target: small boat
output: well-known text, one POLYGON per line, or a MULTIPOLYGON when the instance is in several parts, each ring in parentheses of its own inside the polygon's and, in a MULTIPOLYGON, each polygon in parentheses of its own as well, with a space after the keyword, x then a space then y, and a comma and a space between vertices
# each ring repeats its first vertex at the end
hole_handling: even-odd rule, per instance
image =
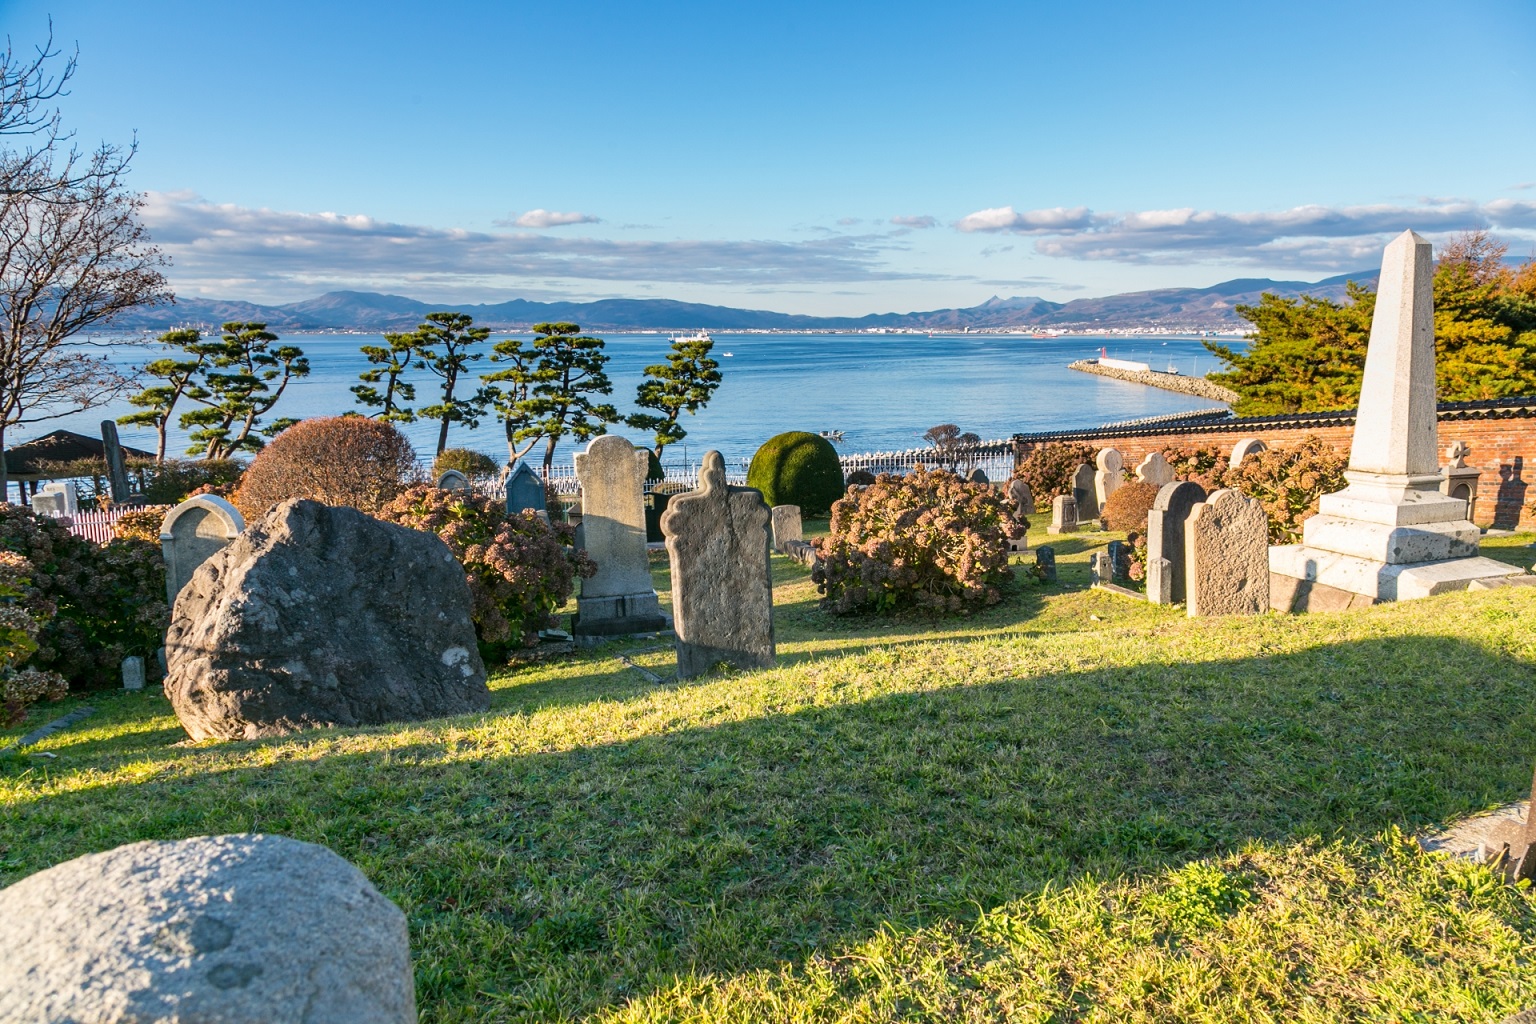
POLYGON ((722 357, 730 358, 734 356, 734 352, 726 351, 721 353, 722 357))
POLYGON ((712 338, 708 332, 704 330, 700 330, 692 334, 672 335, 669 340, 674 344, 683 343, 712 342, 712 338))

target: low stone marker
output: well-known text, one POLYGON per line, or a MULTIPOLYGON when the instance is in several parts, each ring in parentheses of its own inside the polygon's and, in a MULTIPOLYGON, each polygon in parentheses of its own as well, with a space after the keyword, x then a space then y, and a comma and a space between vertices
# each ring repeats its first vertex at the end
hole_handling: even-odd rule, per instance
POLYGON ((1117 540, 1111 540, 1106 548, 1111 564, 1113 579, 1129 579, 1132 549, 1132 545, 1128 542, 1117 540))
POLYGON ((1165 458, 1159 451, 1148 454, 1141 462, 1136 469, 1136 477, 1140 482, 1147 483, 1160 487, 1174 481, 1175 477, 1174 471, 1165 458))
POLYGON ((1268 449, 1266 442, 1258 438, 1242 438, 1235 443, 1229 458, 1229 468, 1237 468, 1249 456, 1268 449))
POLYGON ((721 662, 744 669, 773 667, 775 658, 769 532, 770 512, 757 489, 727 485, 723 457, 715 450, 705 453, 698 490, 674 496, 661 520, 671 564, 672 600, 679 678, 690 678, 707 672, 721 662))
POLYGON ((190 580, 197 568, 210 557, 234 541, 245 530, 245 522, 240 512, 226 500, 214 495, 198 495, 183 502, 166 515, 161 527, 160 538, 166 570, 168 604, 174 607, 177 596, 190 580))
POLYGON ((123 659, 121 669, 123 688, 129 691, 138 691, 144 689, 146 680, 144 658, 137 656, 131 656, 123 659))
POLYGON ((990 482, 986 472, 979 467, 975 467, 968 473, 966 478, 967 482, 975 484, 990 485, 990 482))
POLYGON ((771 514, 773 548, 779 552, 787 554, 791 543, 804 543, 801 510, 798 505, 780 505, 772 507, 771 514))
POLYGON ((1095 479, 1097 471, 1093 465, 1084 463, 1075 470, 1072 480, 1072 496, 1076 502, 1078 522, 1097 518, 1099 511, 1095 479))
POLYGON ((193 1021, 252 1024, 299 1020, 335 1024, 413 1024, 417 1019, 406 916, 356 868, 327 848, 277 835, 237 834, 164 841, 144 841, 77 858, 28 876, 0 892, 0 1021, 115 1022, 193 1021))
POLYGON ((1043 545, 1036 550, 1036 563, 1042 578, 1046 582, 1053 583, 1057 582, 1057 573, 1054 548, 1048 545, 1043 545))
POLYGON ((1091 583, 1096 586, 1103 586, 1113 582, 1113 566, 1111 554, 1107 551, 1098 551, 1091 556, 1090 565, 1091 583))
POLYGON ((1472 520, 1475 513, 1481 469, 1467 465, 1466 458, 1472 451, 1465 442, 1457 441, 1448 447, 1445 453, 1448 462, 1441 470, 1442 481, 1440 491, 1450 497, 1459 498, 1467 502, 1466 519, 1472 520))
POLYGON ((575 454, 575 465, 583 496, 583 521, 578 529, 577 546, 585 549, 597 565, 597 575, 582 580, 573 630, 578 639, 659 631, 669 627, 651 580, 646 544, 644 487, 649 464, 649 451, 635 449, 631 442, 617 434, 595 437, 584 452, 575 454))
POLYGON ((1183 603, 1186 599, 1186 523, 1194 506, 1206 499, 1206 492, 1199 484, 1187 481, 1177 481, 1161 487, 1148 515, 1148 545, 1147 550, 1148 600, 1160 604, 1183 603))
POLYGON ((529 509, 548 513, 545 483, 541 476, 525 462, 519 462, 508 478, 505 491, 506 497, 506 508, 509 514, 515 515, 529 509))
POLYGON ((1054 498, 1052 502, 1052 520, 1046 531, 1053 535, 1076 533, 1079 527, 1077 503, 1072 496, 1060 495, 1054 498))
POLYGON ((65 499, 60 493, 40 492, 31 496, 30 501, 31 512, 39 516, 61 517, 65 515, 65 499))
POLYGON ((1101 449, 1097 454, 1095 462, 1097 467, 1095 478, 1096 495, 1099 507, 1103 508, 1109 498, 1123 481, 1123 455, 1113 447, 1101 449))
POLYGON ((1187 581, 1186 609, 1190 617, 1216 615, 1257 615, 1269 609, 1268 523, 1261 503, 1229 488, 1213 492, 1205 502, 1195 504, 1186 523, 1187 581))
POLYGON ((1031 488, 1025 480, 1017 478, 1009 483, 1007 491, 1009 499, 1014 505, 1015 517, 1022 519, 1035 513, 1034 499, 1031 488))
POLYGON ((79 514, 78 499, 78 493, 73 482, 69 481, 53 481, 43 485, 38 496, 46 495, 54 495, 58 497, 62 510, 61 515, 73 517, 79 514))
POLYGON ((463 472, 453 469, 448 469, 439 476, 436 485, 438 489, 454 491, 469 491, 471 487, 469 479, 463 472))

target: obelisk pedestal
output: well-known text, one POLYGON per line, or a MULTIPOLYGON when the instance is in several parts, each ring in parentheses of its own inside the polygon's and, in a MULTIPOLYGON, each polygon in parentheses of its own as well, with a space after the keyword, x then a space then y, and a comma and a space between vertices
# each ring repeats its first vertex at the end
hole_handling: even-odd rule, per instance
POLYGON ((1318 513, 1303 524, 1303 543, 1270 548, 1271 602, 1277 610, 1325 610, 1421 597, 1467 587, 1471 580, 1520 574, 1519 568, 1478 556, 1480 531, 1467 517, 1467 502, 1442 494, 1438 455, 1431 244, 1407 230, 1385 249, 1344 491, 1322 496, 1318 513))

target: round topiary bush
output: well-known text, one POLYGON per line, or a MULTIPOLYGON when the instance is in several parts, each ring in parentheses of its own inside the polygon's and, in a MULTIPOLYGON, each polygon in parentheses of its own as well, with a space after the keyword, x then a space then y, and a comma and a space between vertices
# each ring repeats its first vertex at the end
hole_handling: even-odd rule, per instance
POLYGON ((747 485, 760 491, 768 505, 798 505, 803 515, 816 516, 827 514, 834 502, 843 497, 845 488, 841 465, 835 450, 827 438, 808 432, 796 431, 781 434, 769 439, 753 456, 748 470, 747 485))
POLYGON ((447 448, 436 456, 431 469, 431 474, 434 481, 440 478, 443 473, 453 470, 463 473, 471 482, 479 478, 494 477, 501 468, 497 461, 484 453, 464 448, 447 448))
POLYGON ((308 498, 332 505, 349 506, 371 515, 390 502, 418 472, 414 450, 403 434, 392 424, 360 416, 311 418, 288 427, 262 449, 241 478, 240 486, 231 499, 248 521, 253 521, 277 504, 291 498, 308 498))
POLYGON ((1108 530, 1129 533, 1147 530, 1148 514, 1156 499, 1160 489, 1157 485, 1137 481, 1120 485, 1109 497, 1101 514, 1101 518, 1108 530))

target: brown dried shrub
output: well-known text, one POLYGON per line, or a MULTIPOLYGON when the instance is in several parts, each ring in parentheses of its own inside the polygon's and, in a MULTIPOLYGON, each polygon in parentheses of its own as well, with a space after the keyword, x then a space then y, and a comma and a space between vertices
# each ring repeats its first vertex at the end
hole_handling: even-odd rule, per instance
POLYGON ((1153 484, 1136 481, 1122 484, 1109 495, 1101 514, 1101 520, 1107 529, 1127 533, 1146 530, 1149 512, 1161 488, 1153 484))
POLYGON ((1083 442, 1060 442, 1042 445, 1031 452, 1017 467, 1014 477, 1025 481, 1030 487, 1036 506, 1035 512, 1043 505, 1049 507, 1051 500, 1058 495, 1071 495, 1073 475, 1079 466, 1085 463, 1094 464, 1098 449, 1083 442))
POLYGON ((287 428, 261 450, 244 474, 231 500, 249 522, 255 520, 275 505, 291 498, 307 498, 338 506, 349 506, 369 514, 376 513, 398 495, 417 474, 416 454, 405 436, 392 424, 359 416, 311 418, 287 428))

